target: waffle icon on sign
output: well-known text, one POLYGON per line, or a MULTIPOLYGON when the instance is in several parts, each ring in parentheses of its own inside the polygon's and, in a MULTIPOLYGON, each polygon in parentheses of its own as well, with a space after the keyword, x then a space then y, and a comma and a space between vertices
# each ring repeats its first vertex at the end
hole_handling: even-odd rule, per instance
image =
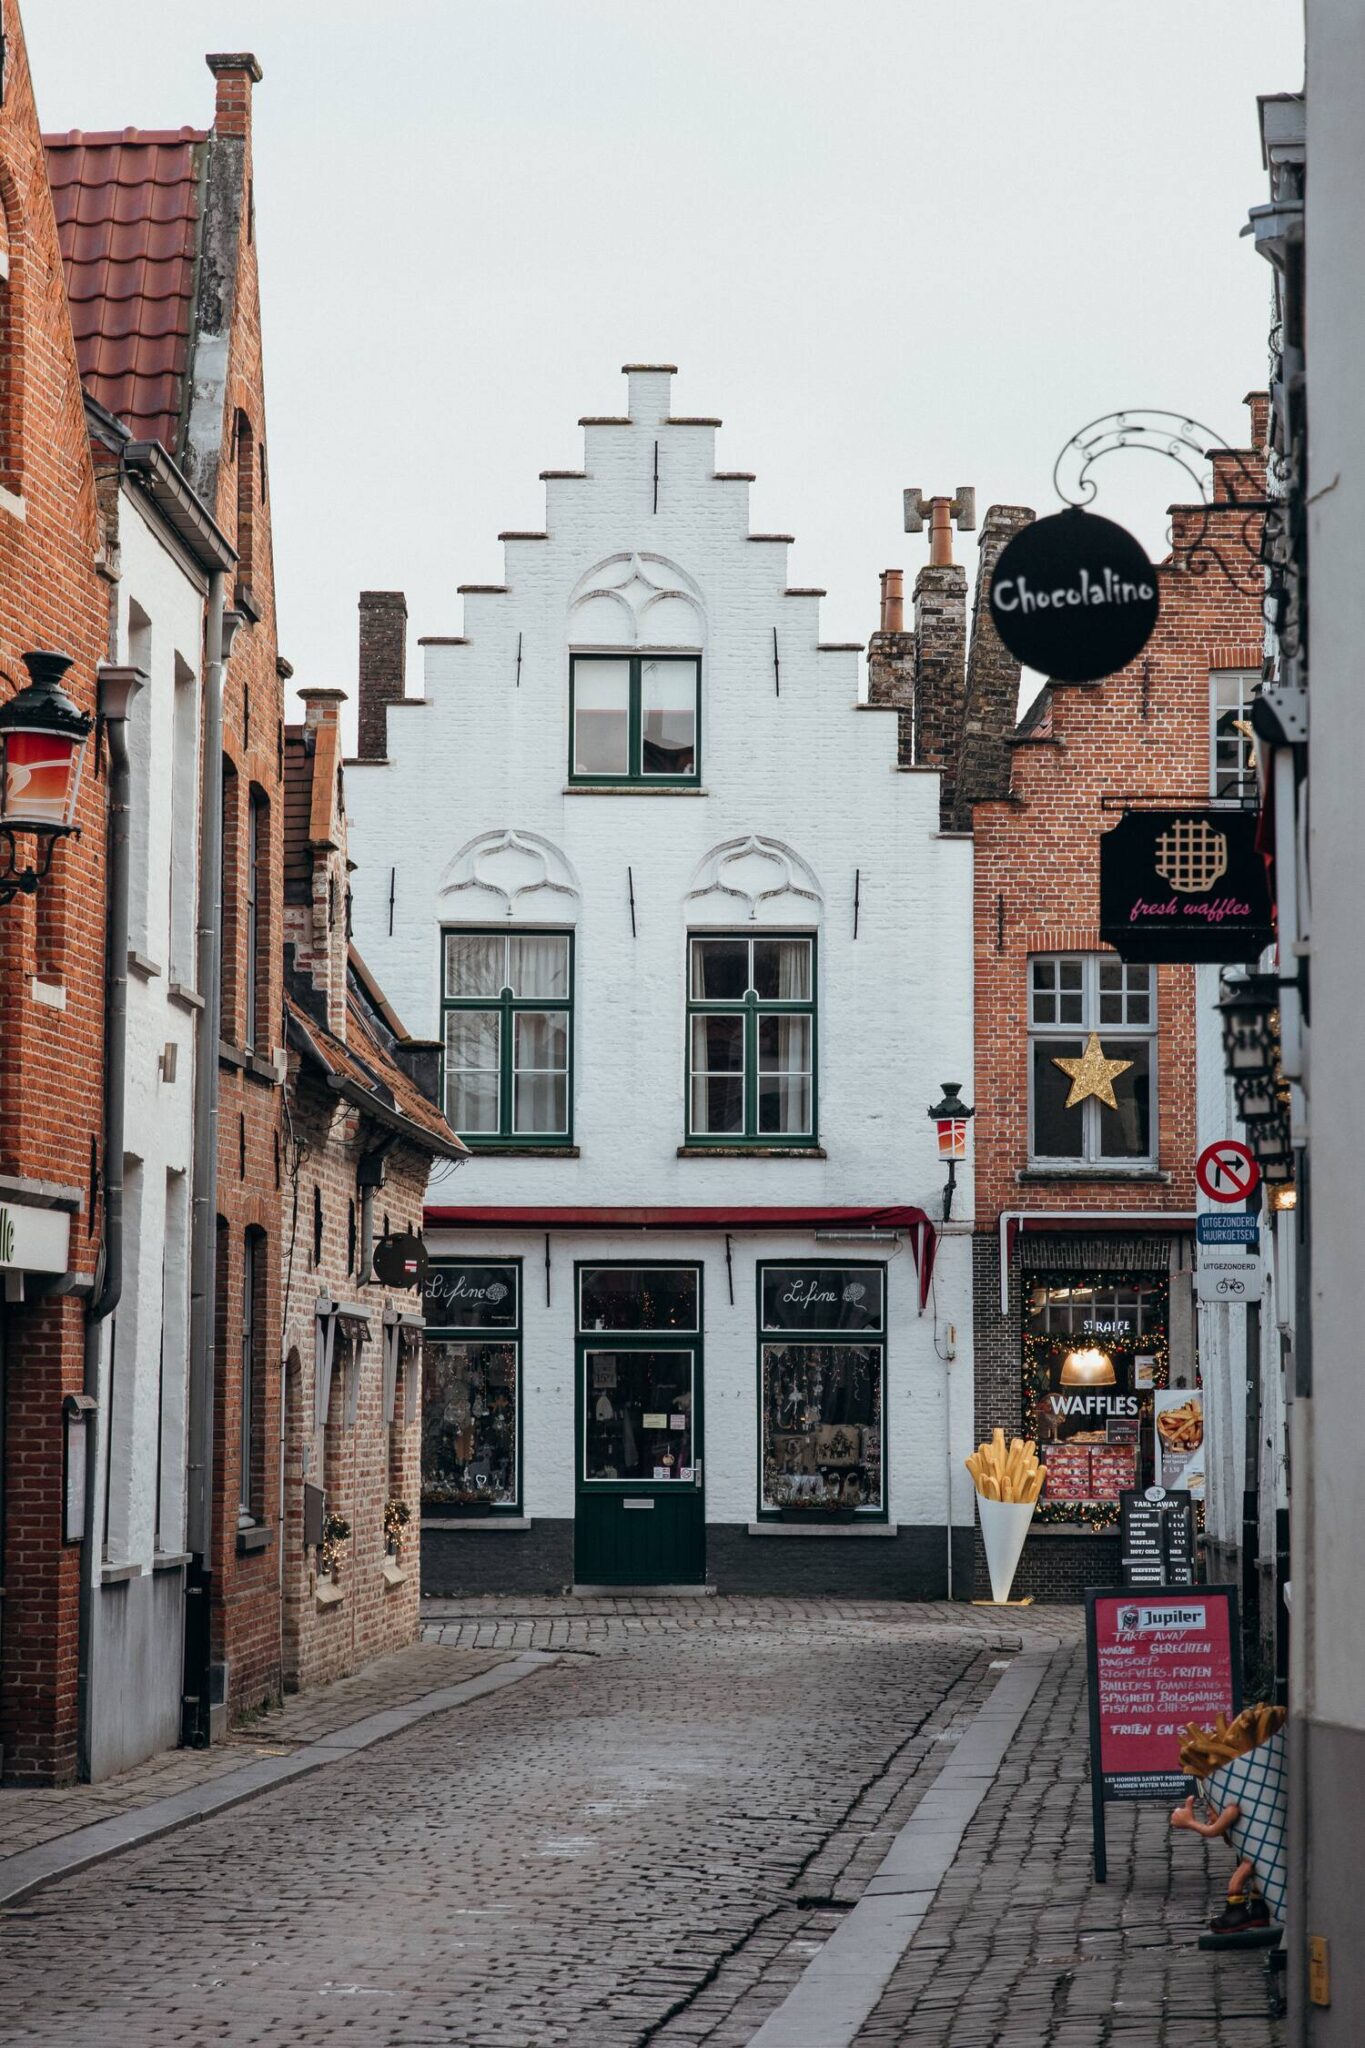
POLYGON ((1202 817, 1174 818, 1157 839, 1156 871, 1177 893, 1198 894, 1207 892, 1224 876, 1228 866, 1228 843, 1226 834, 1215 830, 1202 817))

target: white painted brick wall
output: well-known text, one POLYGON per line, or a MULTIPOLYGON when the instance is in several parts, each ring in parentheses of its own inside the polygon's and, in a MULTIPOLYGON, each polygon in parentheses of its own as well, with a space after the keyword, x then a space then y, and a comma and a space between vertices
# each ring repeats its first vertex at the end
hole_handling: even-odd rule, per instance
MULTIPOLYGON (((147 617, 149 677, 134 703, 131 754, 135 763, 132 808, 140 819, 131 854, 133 895, 143 914, 134 917, 134 945, 160 969, 153 977, 129 972, 125 1152, 140 1165, 128 1216, 123 1295, 117 1314, 116 1362, 112 1406, 109 1399, 109 1338, 105 1335, 101 1410, 113 1420, 110 1560, 150 1566, 154 1547, 159 1422, 162 1451, 162 1547, 168 1552, 182 1549, 184 1444, 187 1353, 183 1345, 162 1366, 163 1264, 170 1262, 166 1285, 183 1296, 182 1329, 188 1328, 188 1274, 184 1234, 168 1244, 166 1213, 167 1172, 191 1175, 196 1018, 168 995, 172 969, 169 927, 176 657, 199 677, 203 597, 130 492, 123 492, 120 520, 122 579, 118 587, 118 661, 127 662, 143 649, 129 645, 130 604, 147 617), (176 1046, 176 1079, 165 1080, 161 1061, 166 1044, 176 1046)), ((176 791, 197 808, 189 843, 197 846, 198 765, 188 791, 176 791)), ((195 873, 177 872, 174 888, 194 899, 195 873)), ((188 1188, 182 1211, 188 1225, 188 1188)))
MULTIPOLYGON (((630 377, 631 425, 586 428, 586 479, 547 482, 547 540, 506 543, 506 593, 465 597, 465 646, 427 648, 422 698, 389 713, 389 762, 347 768, 356 942, 410 1031, 439 1036, 440 924, 508 924, 501 900, 448 889, 468 843, 512 828, 550 842, 576 895, 514 899, 512 923, 574 926, 576 936, 575 1160, 475 1157, 438 1197, 481 1204, 920 1204, 937 1216, 944 1177, 927 1111, 945 1078, 971 1083, 971 844, 938 836, 938 777, 897 771, 895 715, 858 708, 862 663, 857 653, 818 651, 818 601, 787 596, 787 547, 748 539, 747 485, 716 479, 713 430, 668 424, 668 376, 630 377), (822 902, 758 905, 759 922, 819 929, 819 1121, 826 1159, 678 1158, 684 1115, 684 950, 689 894, 711 849, 751 833, 781 843, 816 876, 822 902), (567 795, 570 600, 584 574, 609 557, 634 551, 678 567, 704 606, 701 797, 567 795), (855 874, 861 870, 859 939, 852 938, 855 874), (637 934, 631 937, 627 868, 633 869, 637 934), (773 627, 777 628, 782 694, 774 691, 773 627), (654 441, 658 441, 659 511, 653 512, 654 441), (388 933, 390 871, 395 869, 394 930, 388 933)), ((736 1307, 720 1316, 726 1273, 715 1242, 692 1243, 707 1261, 708 1518, 734 1521, 754 1512, 754 1258, 775 1248, 751 1244, 736 1262, 736 1307)), ((933 1317, 913 1315, 907 1250, 893 1266, 891 1509, 900 1520, 942 1520, 944 1508, 943 1364, 935 1350, 933 1317)), ((571 1330, 558 1316, 528 1324, 527 1509, 570 1514, 571 1330)), ((937 1323, 958 1328, 959 1457, 970 1447, 970 1263, 964 1242, 948 1242, 941 1253, 937 1323)), ((566 1315, 574 1240, 556 1239, 566 1315)), ((637 1255, 639 1237, 597 1243, 601 1256, 637 1255)), ((742 930, 747 904, 700 918, 742 930)), ((971 1215, 970 1164, 960 1177, 957 1215, 971 1215)), ((809 1236, 785 1246, 793 1257, 817 1255, 809 1236)), ((458 631, 449 617, 420 623, 426 631, 458 631)), ((957 1514, 970 1518, 966 1480, 957 1514)))

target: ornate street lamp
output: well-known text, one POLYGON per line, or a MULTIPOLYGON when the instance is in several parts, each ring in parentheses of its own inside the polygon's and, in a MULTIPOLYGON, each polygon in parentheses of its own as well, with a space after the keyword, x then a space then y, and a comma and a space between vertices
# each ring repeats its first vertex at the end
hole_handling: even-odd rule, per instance
POLYGON ((49 871, 56 840, 79 831, 74 821, 84 750, 93 722, 59 686, 73 659, 59 652, 35 651, 22 656, 31 681, 0 707, 0 881, 0 904, 21 893, 32 894, 49 871), (18 864, 17 834, 32 834, 35 840, 35 865, 21 869, 18 864))
POLYGON ((926 1113, 936 1123, 939 1159, 947 1161, 948 1180, 944 1190, 943 1221, 949 1221, 955 1188, 956 1163, 966 1157, 968 1121, 974 1116, 974 1109, 961 1104, 960 1097, 962 1083, 945 1083, 941 1084, 943 1099, 926 1113))
POLYGON ((1240 1091, 1245 1086, 1249 1103, 1255 1100, 1259 1083, 1274 1096, 1278 1065, 1279 1039, 1279 984, 1276 976, 1268 974, 1243 974, 1224 977, 1224 993, 1217 1006, 1221 1016, 1226 1070, 1240 1091))

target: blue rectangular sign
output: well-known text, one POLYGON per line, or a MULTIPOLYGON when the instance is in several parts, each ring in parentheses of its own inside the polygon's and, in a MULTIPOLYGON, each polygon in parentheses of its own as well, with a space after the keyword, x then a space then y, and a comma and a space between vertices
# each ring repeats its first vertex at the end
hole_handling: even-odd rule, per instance
POLYGON ((1198 1243, 1215 1245, 1242 1244, 1255 1249, 1259 1246, 1259 1217, 1244 1213, 1226 1214, 1201 1214, 1195 1219, 1198 1243))

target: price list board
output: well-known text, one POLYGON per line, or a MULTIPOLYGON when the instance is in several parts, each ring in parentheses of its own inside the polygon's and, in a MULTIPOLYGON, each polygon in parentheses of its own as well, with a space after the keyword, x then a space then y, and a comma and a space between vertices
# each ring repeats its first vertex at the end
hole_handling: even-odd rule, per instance
POLYGON ((1110 1801, 1182 1799, 1188 1787, 1180 1766, 1180 1730, 1188 1723, 1211 1727, 1220 1712, 1232 1718, 1240 1711, 1242 1681, 1236 1588, 1204 1586, 1090 1590, 1086 1593, 1087 1668, 1090 1716, 1090 1763, 1096 1880, 1107 1879, 1103 1806, 1110 1801))
POLYGON ((1125 1584, 1131 1588, 1190 1585, 1194 1583, 1194 1519, 1191 1493, 1152 1487, 1143 1492, 1128 1490, 1120 1495, 1121 1558, 1125 1584))

